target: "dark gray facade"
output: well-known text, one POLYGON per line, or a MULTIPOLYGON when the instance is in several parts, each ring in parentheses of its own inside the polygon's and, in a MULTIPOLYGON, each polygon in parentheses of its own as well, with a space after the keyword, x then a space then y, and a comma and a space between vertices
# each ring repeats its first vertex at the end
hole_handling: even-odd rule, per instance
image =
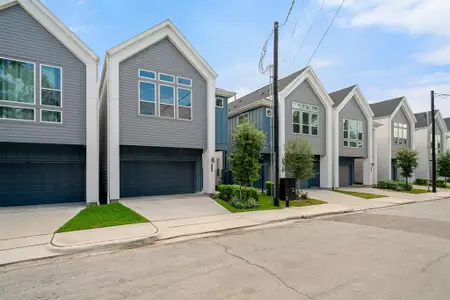
POLYGON ((403 107, 400 107, 400 108, 392 119, 391 124, 391 129, 392 157, 394 158, 396 155, 396 151, 401 148, 411 148, 411 126, 403 107), (394 143, 394 122, 399 122, 405 124, 407 124, 408 128, 407 129, 408 131, 407 136, 408 136, 407 140, 407 144, 400 144, 394 143))
POLYGON ((368 124, 367 119, 363 111, 357 102, 357 100, 353 97, 342 109, 339 113, 339 155, 345 157, 367 157, 368 153, 368 144, 367 146, 368 138, 368 124), (356 148, 344 147, 343 140, 344 142, 343 129, 343 120, 346 119, 361 121, 363 122, 363 148, 356 148))
POLYGON ((199 149, 205 149, 207 141, 207 82, 194 67, 173 44, 169 39, 165 39, 145 49, 120 63, 119 70, 119 93, 120 101, 119 105, 120 123, 120 145, 168 147, 199 149), (192 121, 138 115, 138 72, 139 68, 150 71, 184 77, 192 79, 192 121))
POLYGON ((289 140, 298 136, 303 137, 309 140, 312 146, 313 153, 316 155, 326 155, 326 109, 325 107, 308 82, 304 81, 289 95, 286 97, 285 106, 285 128, 286 142, 289 140), (318 130, 318 135, 316 136, 311 135, 295 134, 294 135, 293 130, 292 103, 295 102, 315 105, 319 107, 318 130))
POLYGON ((0 119, 0 141, 7 142, 41 143, 62 144, 69 144, 86 145, 86 66, 70 51, 31 16, 18 4, 0 11, 0 58, 13 59, 35 63, 35 104, 29 104, 6 101, 0 101, 0 105, 18 107, 35 108, 35 121, 20 121, 0 119), (40 123, 40 111, 44 106, 40 106, 40 68, 41 64, 53 66, 62 68, 62 108, 45 106, 46 109, 55 110, 62 110, 62 124, 40 123))

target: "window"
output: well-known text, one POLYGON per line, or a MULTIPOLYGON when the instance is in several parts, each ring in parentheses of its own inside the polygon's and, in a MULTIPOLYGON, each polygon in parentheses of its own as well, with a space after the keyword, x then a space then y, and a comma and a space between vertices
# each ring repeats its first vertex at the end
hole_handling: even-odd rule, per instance
POLYGON ((156 116, 156 87, 155 83, 142 81, 139 81, 139 114, 143 115, 156 116))
POLYGON ((248 123, 249 121, 249 113, 245 113, 238 116, 238 125, 245 123, 248 123))
POLYGON ((170 83, 174 83, 175 79, 174 79, 175 77, 171 75, 160 73, 159 74, 159 80, 162 81, 170 83))
POLYGON ((394 122, 393 134, 394 136, 394 143, 397 144, 401 144, 405 145, 407 144, 408 136, 408 129, 407 124, 396 122, 394 122))
POLYGON ((216 108, 223 108, 224 106, 224 102, 223 98, 216 98, 216 108))
POLYGON ((292 112, 293 132, 297 134, 312 135, 318 135, 319 107, 314 105, 292 102, 292 112))
POLYGON ((139 77, 149 79, 156 79, 156 74, 155 72, 142 69, 139 69, 139 77))
POLYGON ((362 121, 356 120, 347 119, 343 119, 343 146, 345 147, 356 148, 363 148, 363 139, 364 125, 362 121))
POLYGON ((162 117, 171 118, 175 118, 175 91, 173 86, 164 85, 160 84, 159 87, 159 110, 160 108, 159 116, 162 117))
POLYGON ((6 119, 24 121, 34 121, 35 119, 35 112, 34 108, 9 107, 5 106, 0 106, 0 119, 6 119))
POLYGON ((61 107, 62 105, 62 72, 61 68, 43 65, 41 65, 41 105, 61 107))
MULTIPOLYGON (((435 150, 436 154, 440 154, 441 152, 441 135, 435 135, 435 150)), ((430 134, 430 151, 431 153, 432 145, 432 134, 430 134)))
POLYGON ((188 86, 192 86, 192 80, 187 78, 181 77, 177 77, 177 83, 180 85, 188 86))
POLYGON ((273 110, 270 108, 266 108, 266 117, 267 117, 271 118, 273 115, 273 110))
POLYGON ((0 100, 13 102, 35 104, 35 65, 32 63, 0 58, 0 100))
POLYGON ((182 88, 178 88, 178 117, 179 119, 188 120, 192 120, 192 92, 190 89, 182 88))
POLYGON ((41 110, 41 122, 46 123, 62 123, 62 113, 61 111, 47 110, 41 110))

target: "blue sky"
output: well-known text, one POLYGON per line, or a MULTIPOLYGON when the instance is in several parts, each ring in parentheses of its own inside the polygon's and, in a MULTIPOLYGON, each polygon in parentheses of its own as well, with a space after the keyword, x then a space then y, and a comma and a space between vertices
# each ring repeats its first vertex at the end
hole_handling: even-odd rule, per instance
MULTIPOLYGON (((436 0, 347 0, 336 21, 312 61, 312 65, 326 89, 330 92, 354 84, 359 84, 368 101, 372 102, 405 95, 416 113, 429 109, 429 89, 444 93, 450 93, 450 19, 447 15, 450 10, 450 1, 436 0)), ((269 77, 258 73, 258 61, 263 43, 269 34, 276 19, 282 23, 292 0, 194 0, 190 1, 172 0, 130 0, 126 1, 106 0, 44 0, 45 4, 88 45, 102 58, 106 50, 166 19, 170 18, 190 42, 218 74, 217 86, 238 92, 241 96, 269 82, 269 77)), ((322 0, 297 0, 288 22, 280 31, 280 75, 285 76, 305 66, 337 8, 342 0, 326 0, 323 8, 317 15, 322 0), (317 17, 314 26, 302 48, 301 43, 315 15, 317 17)), ((450 117, 450 99, 437 99, 437 107, 450 117)), ((265 62, 269 64, 272 59, 272 41, 270 41, 265 62)))

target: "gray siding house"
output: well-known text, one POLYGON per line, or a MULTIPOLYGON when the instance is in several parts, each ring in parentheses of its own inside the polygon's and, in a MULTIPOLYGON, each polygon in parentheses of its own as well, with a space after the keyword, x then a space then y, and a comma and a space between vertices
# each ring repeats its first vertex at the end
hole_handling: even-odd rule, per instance
MULTIPOLYGON (((332 108, 333 102, 311 68, 307 67, 279 80, 279 92, 280 154, 283 158, 285 144, 288 140, 298 137, 303 137, 310 142, 316 158, 316 173, 312 178, 299 183, 300 187, 315 187, 332 188, 332 182, 332 108)), ((253 122, 255 126, 266 134, 266 147, 262 155, 262 168, 260 181, 255 184, 262 184, 266 179, 274 177, 270 153, 272 145, 271 138, 272 102, 271 87, 267 85, 245 96, 230 103, 229 121, 230 135, 238 124, 246 121, 253 122), (263 174, 272 174, 264 178, 263 174)), ((281 177, 288 175, 281 171, 281 177)))
POLYGON ((395 157, 397 149, 405 147, 415 149, 415 129, 416 119, 405 97, 400 97, 392 99, 370 104, 370 107, 374 114, 374 121, 383 125, 376 129, 377 169, 377 180, 382 180, 391 179, 395 180, 399 179, 399 171, 395 165, 395 157))
POLYGON ((107 51, 102 76, 100 90, 100 115, 101 165, 100 170, 102 195, 105 202, 117 200, 121 198, 199 192, 210 193, 214 192, 215 179, 214 175, 216 102, 215 73, 170 21, 167 20, 107 51))
POLYGON ((374 146, 374 142, 373 113, 363 95, 358 85, 354 85, 331 93, 329 94, 334 103, 334 114, 333 118, 334 124, 333 128, 334 132, 334 145, 333 149, 335 149, 333 170, 334 186, 339 187, 349 186, 357 182, 367 185, 372 185, 375 171, 376 160, 374 156, 375 151, 374 146))
POLYGON ((98 203, 98 119, 97 115, 98 95, 97 79, 98 57, 44 6, 38 1, 17 0, 0 2, 0 95, 0 206, 28 205, 73 202, 98 203))

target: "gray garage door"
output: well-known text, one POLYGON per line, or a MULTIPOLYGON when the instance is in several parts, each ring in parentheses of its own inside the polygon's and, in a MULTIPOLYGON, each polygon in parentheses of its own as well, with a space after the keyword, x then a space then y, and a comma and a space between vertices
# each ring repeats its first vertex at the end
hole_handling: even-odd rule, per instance
POLYGON ((121 161, 121 197, 135 197, 161 195, 182 194, 195 192, 195 162, 158 161, 121 161))
POLYGON ((339 186, 342 187, 350 186, 350 170, 351 166, 347 165, 340 165, 339 168, 339 186))
POLYGON ((4 143, 0 144, 2 151, 0 158, 0 206, 12 206, 46 204, 77 202, 85 202, 85 164, 84 147, 80 146, 47 145, 25 144, 9 144, 4 143))

